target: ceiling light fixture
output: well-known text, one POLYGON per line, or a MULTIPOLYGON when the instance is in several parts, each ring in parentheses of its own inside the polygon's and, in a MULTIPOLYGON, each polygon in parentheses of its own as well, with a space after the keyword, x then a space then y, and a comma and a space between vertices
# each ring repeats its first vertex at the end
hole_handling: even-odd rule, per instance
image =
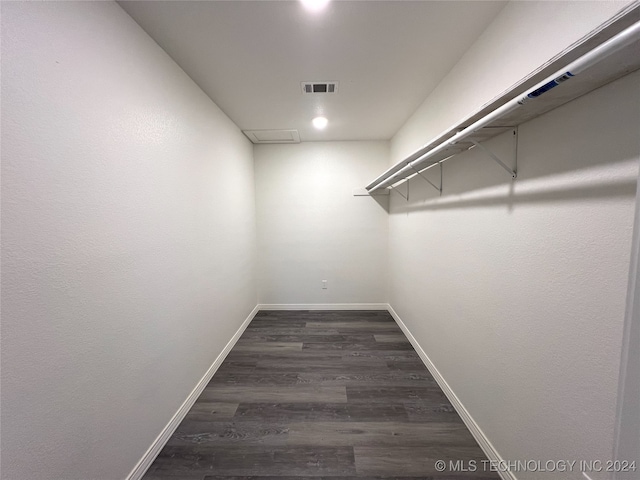
POLYGON ((327 118, 320 116, 315 118, 312 120, 313 126, 317 129, 322 130, 327 127, 328 122, 327 118))
POLYGON ((331 0, 301 0, 301 1, 305 8, 309 9, 308 10, 316 12, 321 10, 325 8, 329 2, 331 0))

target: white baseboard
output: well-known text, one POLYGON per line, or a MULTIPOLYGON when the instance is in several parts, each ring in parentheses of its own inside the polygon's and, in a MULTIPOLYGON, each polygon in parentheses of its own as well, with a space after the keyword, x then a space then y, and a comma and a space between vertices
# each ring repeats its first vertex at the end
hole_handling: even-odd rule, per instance
POLYGON ((388 310, 389 305, 382 303, 335 303, 333 304, 259 304, 258 307, 261 310, 384 310, 384 311, 388 310))
MULTIPOLYGON (((423 362, 459 415, 489 460, 496 462, 503 462, 504 460, 486 436, 443 377, 407 327, 392 307, 388 304, 388 311, 402 330, 420 357, 423 362)), ((511 471, 498 471, 498 473, 503 480, 517 480, 517 478, 511 471)))
POLYGON ((257 304, 252 311, 239 328, 189 395, 137 464, 126 478, 126 480, 140 480, 146 472, 193 405, 229 353, 259 310, 259 306, 257 304))

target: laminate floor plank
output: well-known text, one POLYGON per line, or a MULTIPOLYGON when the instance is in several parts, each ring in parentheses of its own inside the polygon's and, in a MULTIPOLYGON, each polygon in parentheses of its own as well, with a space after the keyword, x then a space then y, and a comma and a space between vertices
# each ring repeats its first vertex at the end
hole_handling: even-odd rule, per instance
POLYGON ((289 438, 289 425, 270 423, 254 420, 241 422, 229 421, 197 422, 183 422, 168 441, 167 445, 172 446, 198 445, 217 446, 241 445, 248 446, 261 446, 266 445, 281 446, 290 445, 289 438))
MULTIPOLYGON (((307 350, 283 350, 277 351, 273 350, 256 352, 252 351, 248 352, 234 349, 230 352, 225 361, 245 362, 247 363, 252 362, 255 367, 258 361, 267 359, 272 360, 280 360, 286 362, 295 362, 307 360, 317 360, 319 361, 332 359, 336 361, 340 361, 344 355, 344 352, 340 351, 331 352, 307 350)), ((414 359, 408 358, 404 361, 415 361, 414 359)), ((384 360, 388 360, 386 357, 384 360)))
POLYGON ((385 372, 384 370, 372 369, 367 372, 332 372, 322 373, 304 372, 298 374, 298 382, 326 386, 374 386, 382 384, 389 386, 404 386, 409 387, 427 385, 437 385, 434 379, 427 373, 385 372))
POLYGON ((387 322, 373 321, 357 320, 352 322, 346 321, 337 321, 330 320, 326 321, 310 321, 306 322, 306 328, 313 329, 332 329, 348 331, 363 331, 367 332, 382 331, 390 331, 394 332, 401 331, 395 323, 387 322))
POLYGON ((370 350, 377 351, 392 350, 396 351, 407 350, 413 350, 412 346, 409 342, 403 343, 392 343, 374 342, 373 344, 369 343, 339 343, 335 344, 316 342, 307 342, 303 344, 303 350, 370 350))
MULTIPOLYGON (((312 335, 316 336, 337 335, 342 335, 337 329, 308 329, 304 327, 302 328, 277 328, 277 335, 312 335)), ((273 327, 254 327, 246 329, 241 338, 246 338, 275 335, 273 327)))
POLYGON ((359 372, 371 372, 373 368, 377 371, 386 372, 389 370, 385 361, 378 359, 363 359, 353 358, 347 359, 339 358, 337 359, 331 358, 313 360, 309 359, 302 359, 298 361, 269 359, 259 360, 256 365, 254 372, 294 372, 301 373, 305 372, 309 373, 330 372, 346 372, 350 373, 359 372))
POLYGON ((303 342, 276 342, 261 341, 257 342, 252 342, 248 343, 244 342, 238 342, 234 348, 239 352, 250 352, 273 351, 294 351, 303 349, 303 342))
POLYGON ((413 350, 406 349, 402 350, 374 350, 370 349, 358 350, 334 349, 329 346, 325 349, 308 349, 285 351, 277 351, 273 350, 256 352, 231 351, 218 371, 229 362, 245 364, 243 366, 256 366, 259 360, 281 360, 285 362, 296 362, 306 360, 333 360, 338 362, 343 360, 349 362, 353 359, 371 359, 375 362, 381 363, 374 359, 384 360, 389 368, 399 370, 395 365, 400 364, 413 368, 420 367, 422 371, 428 373, 419 357, 413 350))
POLYGON ((409 359, 400 359, 387 361, 387 366, 390 370, 410 372, 423 371, 425 367, 421 360, 408 358, 409 359))
POLYGON ((202 480, 206 474, 200 473, 176 473, 171 470, 167 471, 163 471, 159 473, 155 473, 157 467, 154 465, 148 470, 144 476, 144 480, 202 480))
POLYGON ((408 339, 401 333, 396 334, 374 334, 375 342, 388 342, 401 343, 408 342, 408 339))
POLYGON ((267 476, 284 476, 297 475, 314 476, 356 475, 353 448, 349 447, 299 447, 277 446, 245 446, 237 445, 223 446, 188 445, 184 446, 166 446, 154 462, 154 475, 190 475, 199 474, 206 475, 217 474, 240 476, 262 475, 267 476))
POLYGON ((213 402, 199 401, 201 402, 196 402, 187 414, 185 420, 189 422, 206 422, 215 421, 221 419, 231 419, 235 414, 240 403, 231 403, 213 402))
POLYGON ((209 387, 229 385, 244 386, 291 386, 309 382, 301 382, 297 373, 283 373, 273 374, 269 373, 263 374, 248 373, 250 374, 238 373, 226 373, 221 375, 216 374, 207 386, 209 387))
POLYGON ((205 387, 199 399, 203 401, 228 402, 253 403, 276 402, 302 402, 307 403, 313 401, 317 402, 340 403, 347 403, 346 387, 334 386, 330 387, 301 385, 303 386, 289 386, 274 388, 267 386, 221 386, 205 387))
POLYGON ((426 402, 419 402, 403 403, 404 407, 410 421, 413 422, 453 422, 462 423, 462 420, 457 413, 452 405, 448 401, 438 404, 437 402, 430 401, 426 402))
POLYGON ((317 422, 291 423, 288 428, 287 442, 291 445, 364 446, 442 446, 446 445, 475 447, 476 443, 464 424, 435 422, 423 423, 397 422, 317 422))
POLYGON ((364 405, 321 403, 285 403, 277 404, 269 403, 267 404, 241 404, 236 412, 234 419, 238 421, 246 420, 255 421, 260 419, 266 422, 281 423, 304 422, 348 422, 385 421, 408 422, 408 415, 404 405, 364 405))
POLYGON ((252 332, 253 331, 261 331, 265 329, 294 328, 306 328, 306 321, 273 320, 269 319, 271 320, 253 321, 257 323, 252 323, 247 327, 246 331, 252 332))
POLYGON ((302 334, 294 335, 279 335, 243 336, 238 343, 238 345, 244 342, 307 342, 322 343, 339 343, 343 344, 362 343, 371 343, 376 342, 374 335, 370 334, 346 334, 324 335, 311 334, 311 335, 302 334))
POLYGON ((208 386, 223 385, 235 385, 278 386, 297 385, 342 386, 352 385, 373 386, 383 384, 387 386, 405 386, 436 385, 435 380, 429 375, 422 372, 404 372, 400 371, 378 373, 372 370, 368 371, 363 370, 354 372, 346 372, 342 370, 334 372, 327 372, 323 369, 317 369, 324 371, 320 372, 307 371, 298 373, 294 372, 270 373, 238 373, 232 372, 220 374, 216 374, 208 386))
POLYGON ((400 387, 358 386, 347 386, 346 389, 349 403, 421 403, 426 401, 431 402, 435 401, 440 403, 448 401, 442 390, 437 386, 433 386, 400 387))
MULTIPOLYGON (((420 363, 424 367, 419 356, 415 352, 414 350, 405 349, 399 350, 350 350, 344 349, 339 352, 334 352, 334 354, 340 354, 344 357, 375 358, 381 358, 387 360, 420 363)), ((302 350, 309 355, 313 351, 310 350, 302 350)))
POLYGON ((239 372, 249 373, 254 371, 257 363, 256 361, 247 361, 243 360, 235 361, 229 361, 225 360, 219 368, 215 374, 223 374, 228 372, 241 373, 239 372))
POLYGON ((326 387, 367 386, 371 387, 382 384, 396 387, 437 386, 435 380, 429 375, 423 373, 405 372, 400 371, 384 373, 378 373, 364 369, 347 372, 343 371, 327 372, 322 368, 318 368, 316 372, 308 371, 297 373, 293 372, 273 373, 237 373, 233 372, 216 375, 207 386, 229 385, 248 386, 246 385, 267 386, 315 385, 326 387))
POLYGON ((387 480, 500 480, 494 472, 436 471, 435 460, 459 461, 466 465, 486 459, 455 410, 389 313, 385 311, 259 311, 146 473, 143 480, 272 480, 276 479, 387 480))
POLYGON ((456 475, 460 478, 482 478, 499 479, 500 477, 496 474, 491 475, 491 471, 484 471, 482 461, 486 459, 481 449, 477 446, 418 447, 364 447, 356 446, 354 449, 356 468, 358 475, 396 475, 400 472, 405 475, 412 476, 420 475, 429 476, 444 475, 444 472, 439 472, 435 467, 437 460, 444 460, 448 466, 450 461, 462 460, 463 464, 469 466, 471 462, 475 462, 476 471, 470 472, 445 472, 451 475, 456 475))

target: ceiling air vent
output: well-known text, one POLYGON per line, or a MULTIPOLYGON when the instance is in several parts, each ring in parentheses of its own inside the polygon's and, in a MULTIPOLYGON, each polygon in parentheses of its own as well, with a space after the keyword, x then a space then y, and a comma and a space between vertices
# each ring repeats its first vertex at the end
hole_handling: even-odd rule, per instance
POLYGON ((300 143, 300 138, 297 130, 243 130, 243 133, 255 144, 267 144, 290 143, 300 143))
POLYGON ((316 94, 337 93, 338 89, 338 82, 301 82, 303 94, 316 94))

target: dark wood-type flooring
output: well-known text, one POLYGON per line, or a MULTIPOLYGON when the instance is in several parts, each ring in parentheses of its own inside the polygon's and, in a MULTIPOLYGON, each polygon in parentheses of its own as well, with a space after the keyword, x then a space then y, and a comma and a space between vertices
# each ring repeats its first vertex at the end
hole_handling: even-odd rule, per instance
POLYGON ((487 459, 388 311, 261 311, 256 316, 146 474, 143 480, 229 480, 273 478, 389 479, 393 478, 447 480, 462 479, 500 479, 496 474, 483 470, 481 461, 487 459), (477 463, 477 472, 438 472, 434 464, 438 459, 477 463))

